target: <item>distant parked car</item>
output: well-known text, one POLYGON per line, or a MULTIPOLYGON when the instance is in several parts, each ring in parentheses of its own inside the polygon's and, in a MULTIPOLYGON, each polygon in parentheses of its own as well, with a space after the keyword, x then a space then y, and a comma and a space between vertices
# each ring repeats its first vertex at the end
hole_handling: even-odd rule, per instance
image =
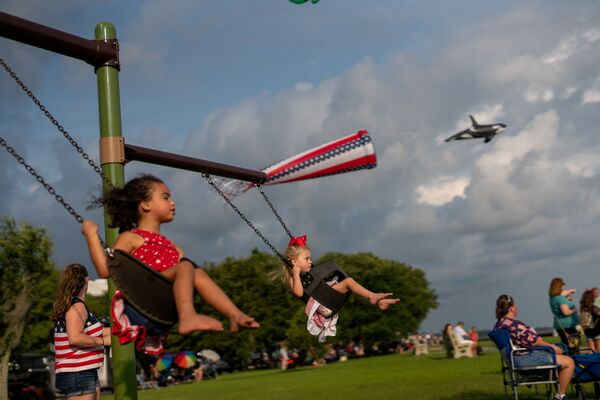
POLYGON ((16 400, 22 399, 29 400, 54 399, 54 382, 52 368, 52 361, 49 357, 32 354, 23 354, 13 358, 9 364, 8 385, 9 399, 16 400))

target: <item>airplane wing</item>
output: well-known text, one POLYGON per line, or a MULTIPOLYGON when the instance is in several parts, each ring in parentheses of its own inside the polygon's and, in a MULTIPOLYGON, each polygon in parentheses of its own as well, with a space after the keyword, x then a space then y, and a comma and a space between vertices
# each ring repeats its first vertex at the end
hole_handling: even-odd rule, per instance
POLYGON ((469 137, 464 137, 465 134, 471 132, 467 129, 465 130, 463 130, 445 139, 445 142, 449 142, 455 140, 461 140, 470 139, 472 138, 469 134, 469 137))

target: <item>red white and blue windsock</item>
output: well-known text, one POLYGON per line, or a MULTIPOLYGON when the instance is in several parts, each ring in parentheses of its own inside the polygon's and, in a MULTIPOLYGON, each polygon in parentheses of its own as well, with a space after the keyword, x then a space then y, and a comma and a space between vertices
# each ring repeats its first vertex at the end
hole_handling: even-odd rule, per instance
MULTIPOLYGON (((318 147, 308 150, 262 169, 267 174, 267 181, 262 185, 270 185, 315 178, 366 169, 376 168, 377 159, 372 140, 366 130, 361 130, 356 133, 333 141, 318 147)), ((238 196, 251 188, 254 184, 223 178, 215 179, 226 194, 232 197, 238 196)))

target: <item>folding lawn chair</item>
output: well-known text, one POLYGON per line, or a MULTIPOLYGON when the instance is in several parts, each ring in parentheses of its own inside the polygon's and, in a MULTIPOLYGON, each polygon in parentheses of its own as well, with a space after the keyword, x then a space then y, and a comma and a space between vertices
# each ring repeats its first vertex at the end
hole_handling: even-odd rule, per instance
POLYGON ((579 400, 594 399, 600 399, 600 353, 573 354, 572 356, 575 362, 575 369, 573 377, 571 381, 572 386, 575 393, 575 399, 579 400), (585 383, 593 383, 594 393, 592 397, 591 395, 583 384, 585 383))
POLYGON ((506 397, 509 397, 507 387, 510 385, 514 400, 518 400, 518 388, 521 386, 535 387, 537 393, 537 385, 544 385, 546 392, 546 398, 551 399, 552 393, 558 391, 558 378, 559 366, 556 361, 556 355, 554 351, 551 347, 544 346, 532 348, 520 348, 513 345, 508 329, 503 328, 492 330, 488 335, 500 350, 504 389, 506 397))

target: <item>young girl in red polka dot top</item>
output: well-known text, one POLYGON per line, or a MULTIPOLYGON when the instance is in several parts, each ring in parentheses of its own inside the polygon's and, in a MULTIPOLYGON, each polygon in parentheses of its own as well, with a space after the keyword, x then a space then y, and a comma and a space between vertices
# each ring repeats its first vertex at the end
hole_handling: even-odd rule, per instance
MULTIPOLYGON (((130 181, 122 188, 114 188, 100 200, 111 217, 113 226, 119 228, 121 232, 114 244, 113 248, 127 252, 139 259, 147 265, 174 281, 173 289, 179 320, 178 330, 183 336, 199 330, 222 331, 223 327, 220 321, 205 315, 201 315, 196 312, 193 299, 196 291, 209 304, 229 319, 231 331, 237 332, 241 329, 254 329, 259 327, 258 322, 238 309, 235 305, 214 281, 200 268, 196 268, 188 259, 182 259, 184 254, 181 248, 160 233, 160 226, 173 220, 175 216, 175 204, 171 197, 169 189, 161 180, 151 175, 143 175, 130 181)), ((91 258, 99 275, 104 278, 108 277, 108 262, 98 236, 98 226, 90 220, 85 220, 81 229, 87 241, 91 258)))

